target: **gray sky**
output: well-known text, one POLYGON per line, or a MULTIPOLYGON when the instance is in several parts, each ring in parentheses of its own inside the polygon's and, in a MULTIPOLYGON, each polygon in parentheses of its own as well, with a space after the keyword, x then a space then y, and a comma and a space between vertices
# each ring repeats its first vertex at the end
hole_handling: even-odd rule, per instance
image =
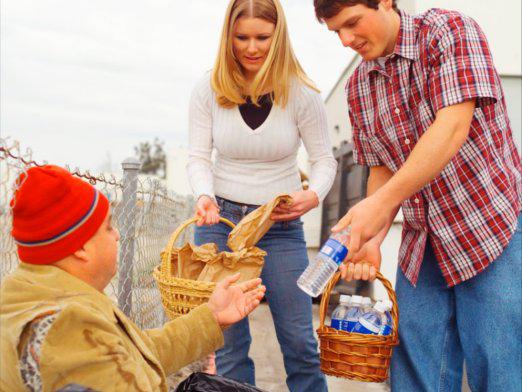
MULTIPOLYGON (((36 159, 59 164, 68 164, 95 171, 106 167, 110 156, 114 170, 119 170, 119 162, 133 154, 133 145, 158 137, 166 142, 167 148, 187 144, 188 102, 192 87, 213 64, 220 34, 222 21, 228 0, 151 0, 146 2, 134 0, 5 0, 1 2, 1 137, 9 136, 32 148, 36 159)), ((315 20, 311 0, 282 0, 294 48, 305 70, 317 84, 325 97, 353 55, 351 51, 342 47, 336 36, 315 20)))

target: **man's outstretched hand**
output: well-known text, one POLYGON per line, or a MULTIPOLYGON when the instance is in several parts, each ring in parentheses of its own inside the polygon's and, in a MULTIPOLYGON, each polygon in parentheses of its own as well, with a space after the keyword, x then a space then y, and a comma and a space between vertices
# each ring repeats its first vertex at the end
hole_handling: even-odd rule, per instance
POLYGON ((232 285, 241 277, 239 273, 228 277, 217 283, 216 287, 208 302, 209 307, 213 313, 219 325, 224 328, 241 320, 254 310, 258 306, 266 291, 266 287, 261 284, 261 278, 253 279, 236 285, 232 285))

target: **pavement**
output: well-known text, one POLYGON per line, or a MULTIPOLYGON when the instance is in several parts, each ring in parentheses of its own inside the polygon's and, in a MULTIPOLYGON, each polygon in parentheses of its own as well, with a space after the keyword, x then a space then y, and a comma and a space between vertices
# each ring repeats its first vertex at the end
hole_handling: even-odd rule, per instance
MULTIPOLYGON (((250 316, 250 326, 252 337, 252 344, 250 352, 250 356, 254 361, 256 368, 256 386, 268 392, 289 392, 285 382, 286 374, 284 369, 283 360, 279 345, 276 336, 272 318, 267 303, 262 303, 250 316)), ((386 392, 390 389, 384 384, 359 382, 333 377, 327 376, 327 380, 329 392, 386 392)), ((317 304, 314 304, 313 312, 314 316, 314 331, 319 326, 319 308, 317 304)))

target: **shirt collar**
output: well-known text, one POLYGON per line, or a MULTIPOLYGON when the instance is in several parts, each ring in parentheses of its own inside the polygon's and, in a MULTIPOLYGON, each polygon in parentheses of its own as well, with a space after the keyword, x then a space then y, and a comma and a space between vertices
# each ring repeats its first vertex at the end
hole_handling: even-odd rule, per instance
MULTIPOLYGON (((400 27, 396 45, 393 53, 390 57, 400 56, 407 59, 414 61, 418 60, 419 56, 419 49, 417 41, 418 32, 418 28, 413 17, 401 10, 399 10, 400 20, 400 27)), ((381 68, 377 60, 371 60, 366 62, 366 74, 375 71, 382 72, 381 68)))
POLYGON ((396 46, 394 50, 394 54, 398 55, 405 58, 416 61, 419 57, 419 49, 417 41, 418 32, 418 28, 412 16, 402 11, 399 11, 401 19, 399 32, 397 41, 396 46))

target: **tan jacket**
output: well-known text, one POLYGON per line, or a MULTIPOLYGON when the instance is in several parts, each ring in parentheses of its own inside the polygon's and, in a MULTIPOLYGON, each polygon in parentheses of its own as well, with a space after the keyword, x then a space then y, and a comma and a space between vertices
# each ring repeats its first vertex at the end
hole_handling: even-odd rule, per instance
POLYGON ((15 272, 3 280, 0 292, 0 391, 25 391, 19 368, 19 341, 25 327, 38 316, 53 310, 60 310, 41 347, 40 368, 44 391, 54 391, 72 382, 100 391, 167 391, 166 376, 186 365, 215 350, 223 345, 223 334, 207 305, 201 305, 188 315, 169 322, 163 328, 143 331, 119 310, 108 297, 82 281, 54 266, 39 266, 21 263, 15 272))

